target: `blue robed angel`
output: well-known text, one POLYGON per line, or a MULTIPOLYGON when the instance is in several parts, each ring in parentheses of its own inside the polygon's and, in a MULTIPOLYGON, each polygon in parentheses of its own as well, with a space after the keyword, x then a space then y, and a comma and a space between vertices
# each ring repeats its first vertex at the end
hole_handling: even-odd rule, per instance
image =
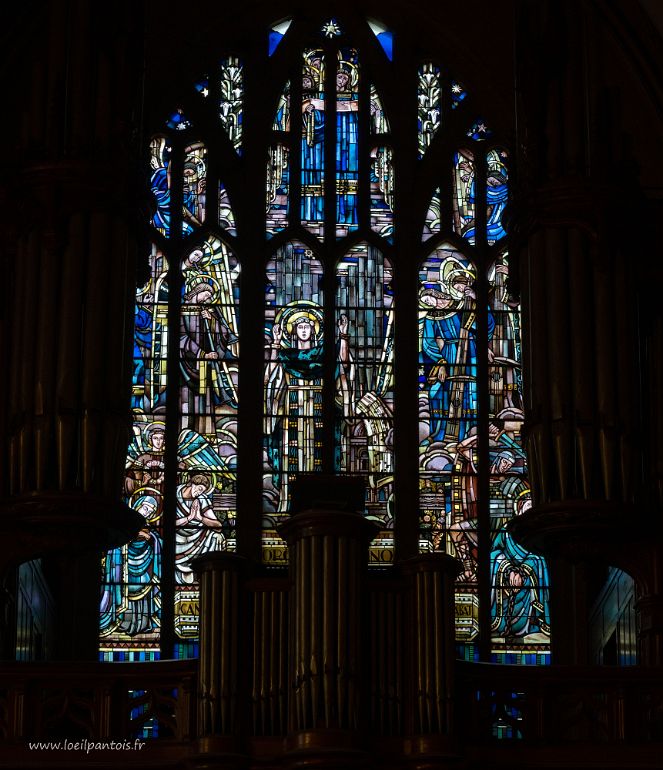
MULTIPOLYGON (((420 304, 427 311, 420 320, 421 347, 420 362, 423 366, 422 387, 427 388, 430 419, 428 443, 464 439, 471 424, 470 420, 476 418, 477 402, 476 368, 477 364, 476 329, 474 306, 474 292, 468 283, 469 273, 456 270, 456 284, 452 287, 438 284, 425 286, 420 293, 420 304), (453 419, 458 434, 450 435, 449 429, 450 415, 453 419), (452 289, 457 298, 451 295, 452 289), (453 415, 450 414, 453 405, 453 415)), ((488 311, 488 336, 490 340, 494 329, 494 317, 488 311)))

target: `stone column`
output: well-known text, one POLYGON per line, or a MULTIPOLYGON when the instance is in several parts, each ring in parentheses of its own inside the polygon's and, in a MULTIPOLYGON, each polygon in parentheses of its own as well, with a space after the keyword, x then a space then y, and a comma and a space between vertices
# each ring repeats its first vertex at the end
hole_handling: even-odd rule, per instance
POLYGON ((311 767, 330 768, 364 766, 367 757, 362 751, 362 710, 365 697, 364 650, 362 627, 366 615, 363 610, 366 600, 365 574, 368 560, 368 544, 379 528, 360 514, 338 510, 312 509, 298 513, 281 526, 280 531, 288 543, 292 585, 290 601, 290 662, 289 673, 291 684, 287 746, 289 767, 311 767))
POLYGON ((639 664, 660 667, 663 663, 663 594, 659 592, 652 595, 641 595, 635 607, 639 617, 638 639, 639 643, 639 664))
POLYGON ((600 61, 601 17, 593 4, 545 0, 517 2, 517 42, 518 180, 511 244, 523 309, 523 367, 526 442, 534 508, 511 524, 515 537, 532 550, 557 556, 550 603, 564 611, 552 633, 553 661, 580 664, 584 651, 560 644, 573 629, 585 625, 585 584, 568 560, 589 564, 593 559, 606 560, 635 534, 649 531, 660 514, 646 452, 649 424, 643 410, 646 400, 640 373, 642 362, 642 320, 639 311, 645 281, 639 257, 641 246, 633 231, 638 219, 638 190, 633 161, 618 141, 620 126, 599 67, 590 68, 587 61, 600 61), (559 594, 560 585, 574 585, 574 603, 559 594))
POLYGON ((454 766, 459 760, 454 731, 454 679, 455 661, 454 612, 454 580, 461 570, 461 564, 450 555, 430 552, 403 562, 403 570, 410 583, 409 617, 407 621, 409 642, 409 735, 409 766, 421 770, 454 766))
MULTIPOLYGON (((135 234, 130 231, 138 199, 134 194, 133 116, 138 112, 140 93, 140 16, 133 3, 92 4, 79 0, 67 0, 56 5, 33 4, 34 12, 16 32, 24 37, 25 61, 17 61, 18 92, 24 97, 12 113, 15 153, 11 159, 11 201, 17 221, 6 277, 12 288, 6 313, 6 420, 8 440, 0 491, 0 531, 20 544, 4 561, 22 561, 51 553, 63 544, 70 555, 87 548, 97 552, 130 539, 142 523, 120 502, 125 454, 130 430, 131 342, 136 263, 135 234)), ((65 594, 59 600, 59 614, 65 624, 70 605, 65 594)), ((77 647, 78 634, 65 635, 71 648, 77 647)), ((93 654, 94 650, 73 650, 77 658, 93 654)), ((98 604, 98 589, 89 595, 98 604)), ((99 613, 90 606, 90 618, 99 613)))

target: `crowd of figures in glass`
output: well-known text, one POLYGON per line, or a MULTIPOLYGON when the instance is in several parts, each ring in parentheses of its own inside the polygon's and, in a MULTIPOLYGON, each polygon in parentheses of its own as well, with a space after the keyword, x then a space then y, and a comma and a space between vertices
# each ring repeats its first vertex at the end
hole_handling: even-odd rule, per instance
MULTIPOLYGON (((150 184, 153 205, 149 221, 156 241, 149 260, 150 278, 136 291, 132 391, 133 433, 127 450, 124 500, 144 517, 145 525, 133 542, 109 552, 103 557, 100 635, 101 657, 106 660, 148 660, 160 657, 163 601, 171 602, 176 656, 186 656, 194 652, 198 629, 198 589, 190 562, 210 550, 234 550, 235 536, 239 332, 238 323, 239 262, 220 237, 203 233, 208 217, 208 153, 206 144, 197 140, 174 144, 165 136, 155 136, 150 143, 150 184), (167 257, 173 222, 191 243, 177 267, 178 292, 169 292, 167 257), (167 403, 178 406, 177 425, 167 423, 167 403), (174 370, 166 372, 170 348, 177 347, 174 370), (174 215, 172 199, 181 199, 181 211, 174 215), (168 328, 174 309, 180 328, 168 328), (175 553, 172 564, 162 563, 165 552, 175 553), (173 157, 181 171, 179 179, 173 176, 173 157)), ((229 56, 218 69, 220 100, 216 117, 229 145, 238 153, 241 147, 243 98, 242 67, 238 59, 229 56)), ((235 236, 235 221, 226 187, 217 179, 214 219, 223 231, 235 236)), ((180 108, 166 122, 173 131, 191 132, 192 124, 180 108)), ((207 78, 199 92, 209 94, 207 78)))
POLYGON ((517 654, 528 656, 527 663, 545 660, 549 653, 550 627, 547 566, 543 558, 528 552, 517 544, 505 526, 513 516, 521 514, 531 506, 530 488, 527 479, 526 458, 522 441, 523 410, 522 389, 520 307, 508 292, 508 256, 504 252, 488 271, 489 305, 494 327, 488 348, 489 434, 489 503, 491 542, 491 613, 492 649, 496 659, 506 662, 521 662, 517 654))
POLYGON ((176 500, 175 579, 175 633, 183 639, 197 636, 198 593, 190 563, 196 557, 213 550, 235 550, 235 511, 239 350, 238 302, 239 298, 239 265, 233 254, 218 238, 211 237, 187 255, 181 264, 182 284, 180 339, 180 427, 177 458, 178 466, 176 500))
POLYGON ((481 474, 487 474, 489 491, 492 651, 497 658, 514 662, 528 655, 541 660, 547 655, 549 637, 548 580, 544 560, 523 550, 504 527, 508 520, 531 505, 521 433, 523 419, 520 354, 520 314, 507 292, 508 257, 500 256, 488 275, 489 301, 485 329, 487 349, 482 350, 477 334, 476 267, 451 246, 442 245, 421 265, 419 296, 419 335, 420 343, 419 402, 421 535, 426 547, 451 553, 463 563, 456 590, 456 625, 458 642, 473 642, 480 632, 478 576, 480 561, 478 529, 481 474), (478 355, 485 355, 488 363, 488 457, 479 455, 479 410, 477 374, 478 355))
POLYGON ((161 618, 161 595, 165 462, 165 408, 167 388, 166 360, 168 348, 168 286, 166 278, 168 266, 163 253, 154 245, 150 258, 150 275, 146 284, 138 289, 136 296, 133 349, 133 378, 131 403, 134 416, 133 431, 126 462, 125 502, 144 517, 144 526, 134 541, 108 552, 102 560, 102 586, 100 631, 102 656, 108 659, 151 659, 158 655, 161 618))
POLYGON ((463 566, 457 598, 457 627, 459 638, 470 641, 479 633, 477 585, 476 484, 479 462, 477 455, 477 351, 476 324, 476 267, 450 246, 438 248, 421 266, 419 296, 419 341, 420 359, 419 382, 420 496, 422 535, 433 550, 446 551, 459 558, 463 566))
MULTIPOLYGON (((182 640, 197 637, 198 593, 190 561, 208 551, 233 549, 235 533, 235 490, 237 439, 238 334, 237 311, 239 265, 229 250, 218 238, 210 238, 190 251, 181 264, 182 286, 179 344, 180 420, 176 436, 177 481, 175 499, 175 634, 182 640)), ((134 370, 132 400, 134 416, 133 438, 128 448, 125 487, 125 502, 145 516, 146 526, 135 541, 105 555, 101 614, 102 651, 111 656, 124 650, 137 657, 158 653, 161 598, 160 587, 164 500, 166 429, 166 363, 168 351, 168 292, 165 278, 167 267, 162 254, 155 248, 151 261, 152 277, 137 294, 134 339, 134 370)))

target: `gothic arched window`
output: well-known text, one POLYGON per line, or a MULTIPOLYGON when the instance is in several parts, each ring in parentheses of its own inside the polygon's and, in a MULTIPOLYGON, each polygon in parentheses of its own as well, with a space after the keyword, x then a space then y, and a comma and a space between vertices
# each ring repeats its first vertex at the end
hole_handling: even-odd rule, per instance
POLYGON ((365 479, 365 514, 381 527, 370 549, 371 565, 382 570, 416 550, 447 551, 463 562, 456 593, 456 635, 463 657, 545 663, 550 648, 546 564, 514 543, 504 524, 531 504, 521 434, 522 420, 519 307, 509 294, 504 212, 508 199, 508 155, 477 116, 464 88, 433 60, 398 59, 398 37, 378 21, 357 19, 281 20, 266 35, 264 56, 229 53, 200 79, 150 140, 148 161, 153 202, 148 280, 137 290, 134 339, 133 436, 127 453, 126 501, 146 518, 137 540, 104 556, 100 654, 106 660, 143 660, 196 655, 199 594, 189 560, 212 549, 261 556, 268 569, 287 565, 287 551, 277 527, 288 515, 292 478, 299 472, 349 474, 365 479), (397 408, 415 417, 410 428, 399 428, 397 408), (419 490, 419 505, 398 490, 419 490), (412 84, 410 98, 402 99, 403 81, 412 84), (402 171, 411 189, 398 189, 402 171), (418 375, 405 366, 419 359, 418 375), (262 87, 262 100, 250 89, 262 87))

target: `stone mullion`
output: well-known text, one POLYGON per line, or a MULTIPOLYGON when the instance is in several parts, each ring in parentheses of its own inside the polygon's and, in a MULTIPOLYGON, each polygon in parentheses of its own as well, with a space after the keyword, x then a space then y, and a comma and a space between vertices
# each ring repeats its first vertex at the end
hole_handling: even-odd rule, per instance
POLYGON ((486 235, 487 220, 486 199, 486 170, 485 151, 482 146, 475 153, 475 238, 477 279, 475 284, 476 290, 477 395, 478 473, 477 525, 478 537, 477 585, 479 596, 479 635, 478 644, 480 660, 490 661, 491 642, 490 573, 491 532, 490 509, 490 451, 488 427, 489 423, 488 348, 488 325, 487 310, 489 301, 487 275, 490 260, 486 235))
POLYGON ((388 114, 392 132, 396 185, 395 193, 394 276, 393 282, 395 317, 394 340, 394 479, 395 519, 394 525, 395 557, 398 561, 418 554, 419 532, 418 346, 418 260, 421 223, 412 216, 410 202, 417 199, 416 190, 420 184, 416 126, 417 102, 417 62, 415 53, 403 38, 395 48, 392 69, 394 94, 398 94, 398 100, 382 102, 386 109, 392 108, 388 114))

